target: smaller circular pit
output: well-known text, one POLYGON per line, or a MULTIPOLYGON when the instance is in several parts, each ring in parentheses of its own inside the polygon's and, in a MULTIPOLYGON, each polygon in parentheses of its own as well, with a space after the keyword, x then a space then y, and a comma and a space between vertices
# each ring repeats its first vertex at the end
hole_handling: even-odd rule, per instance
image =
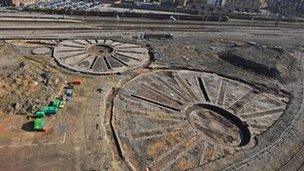
POLYGON ((108 46, 110 45, 101 44, 97 44, 95 45, 89 46, 86 48, 86 52, 89 54, 99 56, 108 56, 114 53, 115 51, 114 47, 108 46))

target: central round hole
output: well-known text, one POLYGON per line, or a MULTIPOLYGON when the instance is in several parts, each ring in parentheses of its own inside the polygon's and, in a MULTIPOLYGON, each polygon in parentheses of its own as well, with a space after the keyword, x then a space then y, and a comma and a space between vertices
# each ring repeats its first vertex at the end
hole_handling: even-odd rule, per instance
POLYGON ((205 136, 208 140, 222 144, 228 146, 232 146, 234 147, 239 146, 243 146, 249 143, 251 136, 250 132, 246 125, 236 116, 228 111, 218 106, 210 104, 201 103, 199 104, 195 104, 187 108, 186 112, 186 116, 190 125, 196 130, 205 136))
POLYGON ((114 52, 114 48, 110 47, 112 46, 101 44, 96 44, 98 45, 94 45, 87 48, 86 51, 87 53, 98 56, 106 56, 114 52))
POLYGON ((112 47, 105 45, 100 44, 102 45, 96 45, 97 50, 102 53, 112 53, 114 49, 112 47))

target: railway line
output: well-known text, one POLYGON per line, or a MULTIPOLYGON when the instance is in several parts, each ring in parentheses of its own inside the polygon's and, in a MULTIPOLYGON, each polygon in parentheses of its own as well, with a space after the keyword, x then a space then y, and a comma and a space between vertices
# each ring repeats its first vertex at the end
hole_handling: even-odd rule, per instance
POLYGON ((225 32, 235 32, 237 29, 241 32, 247 32, 258 35, 271 35, 275 34, 279 35, 287 32, 294 35, 301 33, 302 31, 301 23, 295 24, 286 28, 279 27, 281 28, 271 26, 271 23, 261 26, 256 25, 246 26, 246 22, 242 25, 236 22, 226 23, 208 22, 204 23, 192 22, 194 23, 189 22, 174 24, 175 23, 166 24, 162 21, 156 21, 149 23, 140 22, 135 24, 135 21, 130 21, 118 22, 112 21, 108 23, 103 23, 98 21, 92 22, 94 21, 87 22, 85 21, 77 23, 73 22, 73 23, 52 22, 50 23, 35 21, 37 22, 0 22, 0 37, 5 37, 9 36, 20 37, 26 35, 29 37, 57 37, 61 38, 67 36, 76 36, 95 35, 95 36, 108 34, 115 34, 115 32, 127 32, 131 34, 133 33, 154 31, 161 32, 181 33, 182 32, 208 32, 212 33, 225 32))
POLYGON ((285 164, 280 167, 280 169, 281 171, 285 170, 289 167, 293 165, 293 167, 295 163, 296 165, 296 163, 293 162, 297 160, 303 161, 302 162, 302 164, 297 168, 296 169, 296 170, 300 170, 303 169, 304 163, 304 159, 302 158, 304 154, 303 155, 304 151, 304 144, 303 144, 293 157, 290 158, 285 164))
MULTIPOLYGON (((240 21, 225 23, 219 22, 221 23, 215 22, 199 22, 201 23, 193 22, 194 23, 188 22, 182 22, 174 23, 159 21, 148 22, 146 21, 125 21, 121 22, 113 21, 99 21, 81 22, 77 22, 73 21, 71 25, 87 27, 115 27, 119 26, 121 30, 125 28, 123 27, 134 27, 134 29, 138 29, 137 28, 133 26, 144 27, 161 27, 176 27, 180 27, 187 26, 189 29, 197 27, 215 26, 216 27, 238 27, 265 28, 272 28, 274 29, 279 27, 275 27, 274 23, 270 22, 266 23, 249 23, 240 21)), ((41 25, 45 27, 46 27, 45 23, 47 23, 47 27, 49 25, 56 25, 60 26, 65 25, 70 25, 70 22, 64 21, 25 21, 16 20, 12 21, 2 21, 0 25, 1 26, 10 26, 12 27, 7 27, 7 29, 16 29, 11 26, 19 26, 23 23, 23 27, 27 25, 41 25)), ((288 24, 282 23, 281 25, 280 23, 280 28, 293 28, 298 29, 303 28, 304 24, 300 23, 296 24, 288 24)), ((5 30, 6 27, 1 27, 5 30)))
MULTIPOLYGON (((174 22, 169 19, 156 19, 146 18, 144 14, 141 18, 133 18, 120 16, 119 20, 115 17, 105 17, 83 16, 50 15, 44 16, 40 14, 25 14, 23 17, 19 14, 14 14, 0 13, 1 18, 0 29, 8 29, 15 30, 19 28, 22 29, 40 29, 40 27, 44 28, 43 27, 51 29, 58 27, 59 28, 67 25, 70 29, 82 27, 86 28, 90 27, 95 28, 99 28, 120 27, 117 29, 124 30, 128 30, 132 29, 136 30, 141 29, 149 29, 151 28, 160 29, 168 27, 176 28, 183 27, 187 29, 197 29, 203 27, 209 26, 232 27, 237 27, 268 28, 275 29, 275 21, 258 21, 238 20, 232 19, 228 22, 209 21, 185 20, 178 20, 174 22), (31 28, 25 27, 28 25, 36 27, 31 28)), ((304 28, 304 22, 297 22, 292 23, 288 22, 280 22, 280 28, 304 28)))

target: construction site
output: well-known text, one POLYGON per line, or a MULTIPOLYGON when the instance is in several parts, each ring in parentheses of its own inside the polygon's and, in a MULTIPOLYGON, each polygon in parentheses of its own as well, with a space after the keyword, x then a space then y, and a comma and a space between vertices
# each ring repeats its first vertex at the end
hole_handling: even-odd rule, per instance
POLYGON ((278 27, 274 21, 253 21, 236 19, 211 21, 191 20, 182 17, 175 21, 161 17, 129 16, 121 17, 91 16, 8 11, 0 14, 0 170, 168 170, 304 170, 304 76, 304 22, 281 22, 278 27))

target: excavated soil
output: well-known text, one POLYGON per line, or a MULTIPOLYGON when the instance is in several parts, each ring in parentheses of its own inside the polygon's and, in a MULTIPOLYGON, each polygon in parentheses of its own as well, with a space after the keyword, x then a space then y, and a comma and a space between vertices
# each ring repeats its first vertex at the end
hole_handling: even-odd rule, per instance
POLYGON ((226 61, 235 66, 246 69, 258 74, 266 76, 283 80, 285 83, 291 79, 295 79, 291 74, 294 66, 296 62, 295 58, 289 55, 282 49, 269 48, 265 47, 251 46, 243 46, 237 47, 229 48, 218 55, 222 60, 226 61), (287 78, 291 76, 293 78, 287 78), (260 57, 263 56, 263 58, 260 57))
POLYGON ((19 114, 33 114, 37 110, 43 105, 47 104, 52 98, 59 94, 63 86, 64 81, 64 77, 60 73, 49 66, 45 64, 36 61, 25 59, 29 56, 23 56, 21 52, 16 51, 14 46, 9 45, 3 45, 0 51, 0 73, 1 71, 0 80, 0 118, 2 119, 8 115, 19 114))

